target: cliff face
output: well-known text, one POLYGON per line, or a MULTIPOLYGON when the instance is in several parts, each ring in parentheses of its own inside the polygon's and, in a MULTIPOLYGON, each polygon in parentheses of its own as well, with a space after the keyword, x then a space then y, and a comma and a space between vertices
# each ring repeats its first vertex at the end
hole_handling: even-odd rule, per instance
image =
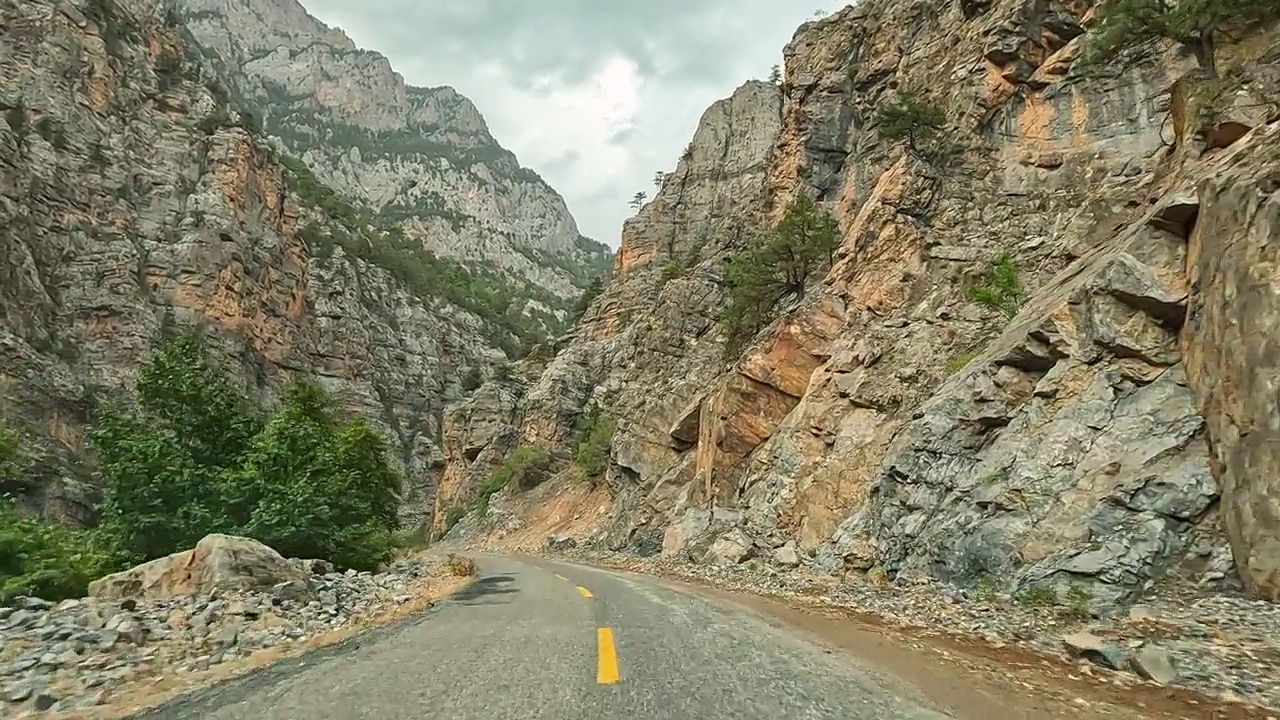
POLYGON ((471 102, 448 87, 422 88, 407 86, 384 56, 357 48, 345 34, 318 21, 292 0, 258 0, 246 3, 223 0, 182 0, 180 14, 210 61, 228 78, 240 102, 259 117, 266 132, 281 139, 291 153, 301 158, 330 186, 368 205, 382 220, 399 223, 407 237, 438 254, 497 270, 500 278, 522 292, 528 308, 554 330, 583 287, 609 263, 608 248, 581 236, 562 198, 493 139, 483 118, 471 102))
MULTIPOLYGON (((0 410, 37 457, 39 479, 21 493, 54 516, 85 520, 93 493, 89 465, 83 464, 83 428, 98 402, 130 386, 133 372, 148 355, 167 311, 181 322, 199 324, 222 354, 263 397, 270 399, 291 376, 316 377, 342 397, 350 410, 368 414, 390 432, 409 481, 408 521, 428 514, 442 457, 438 449, 444 403, 461 397, 464 372, 490 373, 517 327, 462 294, 449 295, 432 289, 467 276, 425 253, 411 227, 420 220, 378 218, 366 204, 330 190, 264 135, 228 98, 224 80, 193 43, 178 17, 145 0, 0 3, 0 274, 0 410)), ((572 273, 587 273, 600 251, 580 239, 562 203, 544 184, 527 181, 523 185, 491 183, 480 204, 472 214, 508 224, 513 244, 490 247, 493 259, 520 243, 563 265, 560 270, 528 271, 524 277, 546 297, 567 298, 572 273)), ((466 101, 442 89, 395 107, 397 125, 436 114, 442 127, 466 123, 494 149, 479 117, 466 101)), ((390 107, 373 95, 343 98, 350 115, 371 126, 394 122, 378 114, 390 107)), ((268 7, 256 47, 278 38, 266 20, 279 17, 312 22, 294 3, 268 7)), ((350 157, 316 140, 308 160, 323 170, 325 153, 350 157)), ((341 34, 327 30, 321 36, 341 45, 341 34)), ((383 59, 370 66, 393 78, 383 59)), ((508 154, 503 167, 524 175, 508 154)), ((521 289, 497 279, 491 289, 521 289)), ((430 182, 451 182, 450 169, 430 182)), ((517 303, 509 318, 526 317, 517 303)))
POLYGON ((1275 291, 1272 159, 1280 150, 1273 78, 1280 49, 1270 31, 1223 51, 1224 72, 1241 78, 1206 114, 1203 95, 1187 91, 1194 62, 1169 48, 1121 73, 1087 77, 1071 71, 1092 14, 1088 4, 1009 0, 948 4, 870 1, 801 27, 788 48, 781 88, 751 83, 708 112, 685 158, 654 201, 626 226, 610 289, 596 301, 566 347, 530 383, 509 424, 521 441, 571 447, 573 422, 590 398, 618 418, 607 478, 614 498, 613 521, 595 537, 609 547, 723 563, 771 553, 831 572, 873 572, 894 578, 1066 593, 1071 588, 1104 605, 1170 586, 1212 592, 1240 585, 1275 600, 1280 528, 1268 479, 1276 475, 1275 291), (798 192, 815 197, 840 221, 842 243, 831 268, 801 304, 780 308, 777 319, 728 367, 721 365, 720 270, 725 251, 757 240, 798 192), (946 114, 945 153, 920 152, 885 139, 872 120, 899 92, 914 92, 946 114))

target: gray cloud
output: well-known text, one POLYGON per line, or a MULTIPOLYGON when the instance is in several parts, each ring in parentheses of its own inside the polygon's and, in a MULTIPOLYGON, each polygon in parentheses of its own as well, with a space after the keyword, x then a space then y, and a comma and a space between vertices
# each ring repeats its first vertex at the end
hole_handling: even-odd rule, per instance
POLYGON ((309 10, 326 22, 343 28, 362 46, 384 53, 412 85, 451 85, 476 102, 498 140, 563 193, 584 233, 615 246, 630 197, 640 188, 651 192, 653 171, 672 167, 706 106, 751 77, 765 77, 798 24, 818 10, 830 11, 846 3, 828 0, 650 0, 641 3, 616 0, 494 0, 302 0, 309 10), (639 96, 618 92, 616 73, 599 89, 601 70, 622 59, 634 65, 639 96), (612 110, 598 110, 616 94, 623 96, 612 110))

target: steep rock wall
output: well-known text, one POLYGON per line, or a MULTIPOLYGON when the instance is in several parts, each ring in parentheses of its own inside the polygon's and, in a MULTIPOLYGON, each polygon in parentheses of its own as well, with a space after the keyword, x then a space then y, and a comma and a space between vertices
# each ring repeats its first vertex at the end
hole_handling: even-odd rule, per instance
POLYGON ((797 192, 813 195, 839 219, 843 242, 830 271, 801 307, 789 307, 725 372, 710 362, 655 363, 648 349, 669 346, 667 328, 697 325, 706 360, 723 344, 714 311, 689 288, 674 307, 649 300, 661 288, 718 277, 720 257, 657 278, 636 270, 660 256, 668 227, 659 223, 671 181, 626 231, 613 285, 522 401, 525 440, 562 445, 571 441, 572 421, 589 398, 601 399, 620 419, 608 479, 615 495, 614 521, 599 539, 609 546, 719 561, 710 541, 731 529, 762 550, 797 542, 804 563, 838 573, 876 570, 905 581, 935 578, 966 585, 990 582, 1016 592, 1040 586, 1062 596, 1074 586, 1102 607, 1172 583, 1215 592, 1238 584, 1274 598, 1276 514, 1268 483, 1276 416, 1265 325, 1273 298, 1267 160, 1276 149, 1268 70, 1280 56, 1270 31, 1223 52, 1227 72, 1243 72, 1240 95, 1207 126, 1188 129, 1185 89, 1193 63, 1172 48, 1121 72, 1087 78, 1071 71, 1092 14, 1089 4, 1000 0, 987 3, 866 2, 800 28, 787 50, 780 111, 758 187, 741 206, 708 206, 738 216, 744 242, 758 238, 797 192), (876 132, 876 110, 902 90, 913 90, 945 111, 949 154, 914 152, 876 132), (1020 289, 1011 315, 975 301, 970 288, 986 285, 1001 259, 1013 266, 1020 289), (651 309, 633 320, 640 329, 618 335, 616 318, 644 302, 651 309))

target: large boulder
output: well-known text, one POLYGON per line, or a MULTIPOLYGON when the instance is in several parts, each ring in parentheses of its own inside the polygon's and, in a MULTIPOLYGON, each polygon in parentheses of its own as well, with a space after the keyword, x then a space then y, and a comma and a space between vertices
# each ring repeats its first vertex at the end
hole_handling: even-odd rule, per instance
POLYGON ((202 539, 193 549, 172 554, 102 578, 89 585, 89 596, 104 598, 164 598, 182 595, 202 594, 212 590, 244 590, 270 588, 279 584, 304 579, 307 573, 271 548, 253 539, 220 534, 211 534, 202 539))

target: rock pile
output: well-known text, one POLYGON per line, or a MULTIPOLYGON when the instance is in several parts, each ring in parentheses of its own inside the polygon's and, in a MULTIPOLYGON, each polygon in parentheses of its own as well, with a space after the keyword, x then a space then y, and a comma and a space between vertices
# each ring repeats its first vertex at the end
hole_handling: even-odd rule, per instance
MULTIPOLYGON (((159 598, 119 597, 114 591, 133 582, 118 578, 94 589, 112 596, 67 600, 57 604, 35 598, 19 598, 9 607, 0 607, 0 714, 6 717, 91 708, 114 701, 154 677, 206 670, 264 649, 293 645, 348 626, 410 601, 429 575, 437 575, 430 560, 415 558, 400 561, 380 573, 335 572, 327 561, 291 560, 272 565, 278 573, 248 580, 224 564, 216 582, 210 573, 188 593, 159 598), (261 582, 289 576, 264 587, 261 582)), ((238 557, 269 558, 276 553, 250 540, 221 537, 211 543, 221 549, 212 556, 228 557, 227 548, 253 551, 238 557)), ((168 573, 172 578, 173 562, 167 570, 154 563, 144 571, 125 571, 153 578, 168 573)), ((152 586, 177 587, 168 582, 152 586)))

